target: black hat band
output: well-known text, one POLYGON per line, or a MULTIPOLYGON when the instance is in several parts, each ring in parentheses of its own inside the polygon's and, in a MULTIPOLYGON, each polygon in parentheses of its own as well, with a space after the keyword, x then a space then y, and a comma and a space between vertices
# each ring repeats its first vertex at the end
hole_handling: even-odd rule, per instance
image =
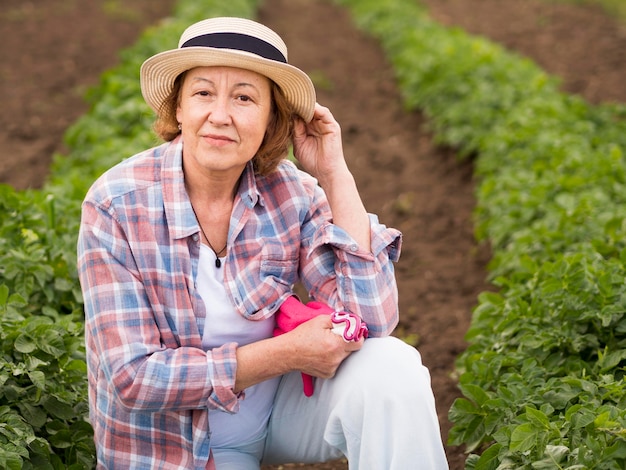
POLYGON ((285 56, 275 47, 269 43, 258 38, 244 34, 236 33, 220 32, 222 33, 211 33, 197 36, 186 41, 180 48, 201 46, 206 47, 232 49, 252 53, 270 60, 287 63, 285 56))

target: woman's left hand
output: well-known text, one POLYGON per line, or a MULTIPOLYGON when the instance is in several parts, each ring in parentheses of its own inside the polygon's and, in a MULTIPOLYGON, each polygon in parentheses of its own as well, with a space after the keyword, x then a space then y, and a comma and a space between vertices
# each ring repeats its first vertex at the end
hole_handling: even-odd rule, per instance
POLYGON ((300 119, 296 119, 294 127, 294 135, 293 139, 294 155, 304 170, 316 178, 319 184, 325 192, 331 209, 333 223, 347 232, 364 251, 371 252, 371 242, 369 218, 361 199, 354 178, 349 169, 345 160, 343 151, 340 126, 328 109, 316 103, 313 119, 310 123, 305 123, 300 119))
POLYGON ((348 170, 344 157, 341 136, 341 128, 328 108, 322 106, 317 103, 312 121, 308 124, 297 117, 294 128, 294 156, 300 163, 305 171, 317 178, 321 184, 325 181, 342 172, 347 172, 348 170))

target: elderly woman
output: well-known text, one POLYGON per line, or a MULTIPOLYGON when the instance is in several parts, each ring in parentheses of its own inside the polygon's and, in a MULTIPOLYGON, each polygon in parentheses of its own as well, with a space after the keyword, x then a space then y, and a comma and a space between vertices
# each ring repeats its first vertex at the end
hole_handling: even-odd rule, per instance
POLYGON ((91 423, 94 428, 99 469, 258 469, 262 463, 319 462, 346 456, 351 469, 447 469, 428 373, 416 350, 390 335, 398 320, 397 295, 393 266, 399 255, 401 235, 367 214, 343 155, 340 128, 329 110, 317 104, 313 85, 305 73, 287 63, 287 48, 278 35, 260 24, 239 18, 213 18, 194 24, 183 33, 178 48, 152 56, 141 67, 141 84, 144 97, 157 114, 156 130, 166 143, 125 160, 98 179, 85 197, 78 244, 79 272, 85 303, 91 423), (365 321, 369 328, 369 338, 349 341, 335 334, 329 315, 317 315, 280 335, 274 335, 276 313, 292 298, 294 284, 301 283, 312 300, 365 321), (312 397, 303 395, 300 373, 318 378, 312 397), (285 158, 290 144, 303 172, 285 158))

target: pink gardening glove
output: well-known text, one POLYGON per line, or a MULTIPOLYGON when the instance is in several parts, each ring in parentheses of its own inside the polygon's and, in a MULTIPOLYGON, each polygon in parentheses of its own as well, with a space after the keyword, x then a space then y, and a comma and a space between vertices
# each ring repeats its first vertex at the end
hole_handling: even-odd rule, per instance
MULTIPOLYGON (((274 330, 274 336, 278 336, 294 329, 301 324, 321 314, 331 315, 331 320, 335 326, 332 328, 333 333, 343 336, 344 341, 357 341, 368 336, 368 331, 366 323, 355 314, 344 312, 336 312, 328 306, 322 303, 313 301, 304 305, 295 296, 291 296, 283 303, 276 314, 276 326, 274 330)), ((312 395, 314 390, 313 377, 302 372, 303 388, 304 393, 308 398, 312 395)))

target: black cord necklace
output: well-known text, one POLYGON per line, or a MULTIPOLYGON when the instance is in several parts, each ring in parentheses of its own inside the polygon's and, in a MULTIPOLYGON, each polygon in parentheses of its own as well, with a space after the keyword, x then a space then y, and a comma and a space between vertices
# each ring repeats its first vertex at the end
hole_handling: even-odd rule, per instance
POLYGON ((208 245, 214 253, 216 257, 215 264, 216 268, 221 268, 221 263, 220 256, 227 248, 227 243, 221 250, 217 251, 214 249, 209 239, 204 231, 193 205, 192 204, 192 209, 197 220, 201 233, 206 241, 208 245))

